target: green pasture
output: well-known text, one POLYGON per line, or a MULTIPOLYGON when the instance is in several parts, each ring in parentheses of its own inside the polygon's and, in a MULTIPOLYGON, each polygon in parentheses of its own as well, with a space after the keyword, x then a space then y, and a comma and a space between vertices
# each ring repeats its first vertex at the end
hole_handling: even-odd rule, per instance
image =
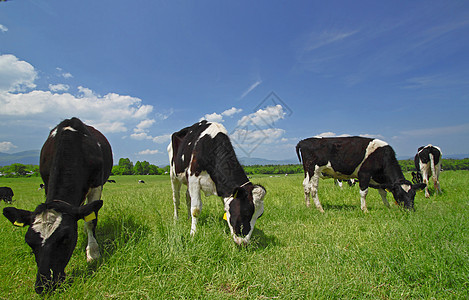
MULTIPOLYGON (((87 264, 85 256, 86 236, 81 228, 77 247, 66 269, 68 281, 55 292, 42 297, 35 294, 34 287, 36 268, 34 257, 24 239, 26 228, 13 227, 5 217, 0 216, 0 299, 290 299, 469 299, 469 171, 446 171, 441 174, 442 195, 433 195, 427 200, 422 191, 417 194, 415 202, 416 212, 407 212, 392 204, 390 209, 384 206, 377 191, 373 190, 367 195, 369 213, 365 214, 360 210, 358 186, 338 188, 331 180, 320 180, 319 196, 325 210, 324 214, 305 206, 302 185, 303 175, 275 176, 254 176, 251 180, 266 187, 265 212, 256 225, 251 244, 245 247, 236 246, 223 219, 223 202, 217 197, 203 198, 203 208, 195 238, 189 235, 190 227, 184 198, 181 202, 180 219, 174 223, 171 190, 168 176, 112 176, 117 183, 105 185, 103 194, 104 206, 100 211, 97 232, 102 257, 97 263, 87 264), (138 179, 144 179, 146 184, 137 184, 138 179)), ((11 186, 15 193, 13 206, 31 211, 44 200, 43 191, 38 191, 41 178, 0 178, 0 186, 11 186)), ((394 203, 392 195, 388 194, 390 203, 394 203)), ((79 221, 79 227, 83 228, 83 221, 79 221)), ((0 208, 8 206, 2 202, 0 208)))

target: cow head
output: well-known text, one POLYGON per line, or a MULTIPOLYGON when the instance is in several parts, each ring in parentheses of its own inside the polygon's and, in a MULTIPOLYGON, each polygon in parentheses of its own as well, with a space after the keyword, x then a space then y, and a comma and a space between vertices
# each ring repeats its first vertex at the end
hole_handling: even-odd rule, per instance
POLYGON ((412 174, 412 181, 414 184, 421 183, 423 182, 423 178, 420 172, 416 171, 418 172, 414 172, 410 173, 412 174))
POLYGON ((226 219, 232 235, 235 242, 239 245, 248 243, 254 229, 254 226, 258 218, 263 214, 264 208, 263 199, 266 193, 265 188, 259 185, 254 185, 250 184, 243 187, 238 187, 234 189, 232 196, 225 199, 225 205, 226 219))
POLYGON ((405 180, 405 181, 392 184, 384 184, 380 186, 380 188, 389 190, 393 195, 395 199, 399 205, 403 205, 403 207, 407 209, 414 210, 414 199, 417 191, 425 188, 426 184, 423 183, 413 184, 409 181, 405 180))
POLYGON ((65 279, 65 268, 69 261, 76 245, 78 236, 77 229, 77 223, 79 219, 84 218, 90 215, 96 217, 96 214, 103 204, 103 201, 99 200, 80 207, 74 207, 69 204, 62 201, 53 201, 39 205, 34 212, 17 209, 13 207, 4 208, 3 213, 14 225, 22 227, 29 226, 25 237, 26 243, 32 248, 38 269, 36 281, 35 285, 35 289, 38 294, 53 290, 65 279))

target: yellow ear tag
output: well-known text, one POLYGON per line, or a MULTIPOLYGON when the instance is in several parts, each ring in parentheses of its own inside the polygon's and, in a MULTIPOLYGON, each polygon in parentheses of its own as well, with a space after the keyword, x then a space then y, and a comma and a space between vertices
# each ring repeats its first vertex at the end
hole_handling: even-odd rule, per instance
POLYGON ((87 222, 89 222, 95 219, 96 219, 96 215, 94 211, 92 213, 84 217, 84 221, 87 222))
POLYGON ((227 215, 225 211, 223 218, 225 220, 227 220, 227 215))
POLYGON ((23 223, 16 221, 12 224, 15 226, 22 227, 24 227, 24 223, 23 223))

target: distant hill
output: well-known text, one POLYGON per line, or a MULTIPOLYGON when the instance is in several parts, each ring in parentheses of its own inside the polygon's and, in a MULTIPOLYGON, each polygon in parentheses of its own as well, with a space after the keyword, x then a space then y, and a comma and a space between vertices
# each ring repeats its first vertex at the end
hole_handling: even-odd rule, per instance
POLYGON ((19 163, 27 165, 28 164, 39 165, 39 162, 40 150, 31 150, 27 151, 19 152, 11 154, 3 153, 0 152, 0 166, 5 166, 10 165, 15 163, 19 163))
MULTIPOLYGON (((446 155, 444 152, 443 154, 443 159, 464 159, 469 158, 469 154, 452 154, 446 155)), ((400 160, 413 160, 414 158, 414 156, 410 157, 406 156, 398 156, 397 159, 400 160)))

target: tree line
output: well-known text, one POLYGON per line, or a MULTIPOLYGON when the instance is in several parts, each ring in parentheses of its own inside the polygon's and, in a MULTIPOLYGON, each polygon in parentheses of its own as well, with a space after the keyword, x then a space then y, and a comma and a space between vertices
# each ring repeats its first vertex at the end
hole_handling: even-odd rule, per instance
MULTIPOLYGON (((129 158, 120 158, 118 165, 113 166, 111 175, 160 175, 169 173, 169 165, 161 168, 146 161, 138 161, 134 164, 129 158)), ((303 166, 300 164, 292 164, 288 165, 259 165, 243 166, 244 169, 247 175, 264 174, 294 174, 303 173, 303 166)), ((39 165, 27 165, 16 163, 11 165, 0 167, 0 176, 10 177, 39 176, 39 165)), ((463 159, 442 159, 442 170, 469 170, 469 158, 463 159)), ((403 172, 415 171, 414 161, 409 159, 410 160, 398 160, 403 172)))

